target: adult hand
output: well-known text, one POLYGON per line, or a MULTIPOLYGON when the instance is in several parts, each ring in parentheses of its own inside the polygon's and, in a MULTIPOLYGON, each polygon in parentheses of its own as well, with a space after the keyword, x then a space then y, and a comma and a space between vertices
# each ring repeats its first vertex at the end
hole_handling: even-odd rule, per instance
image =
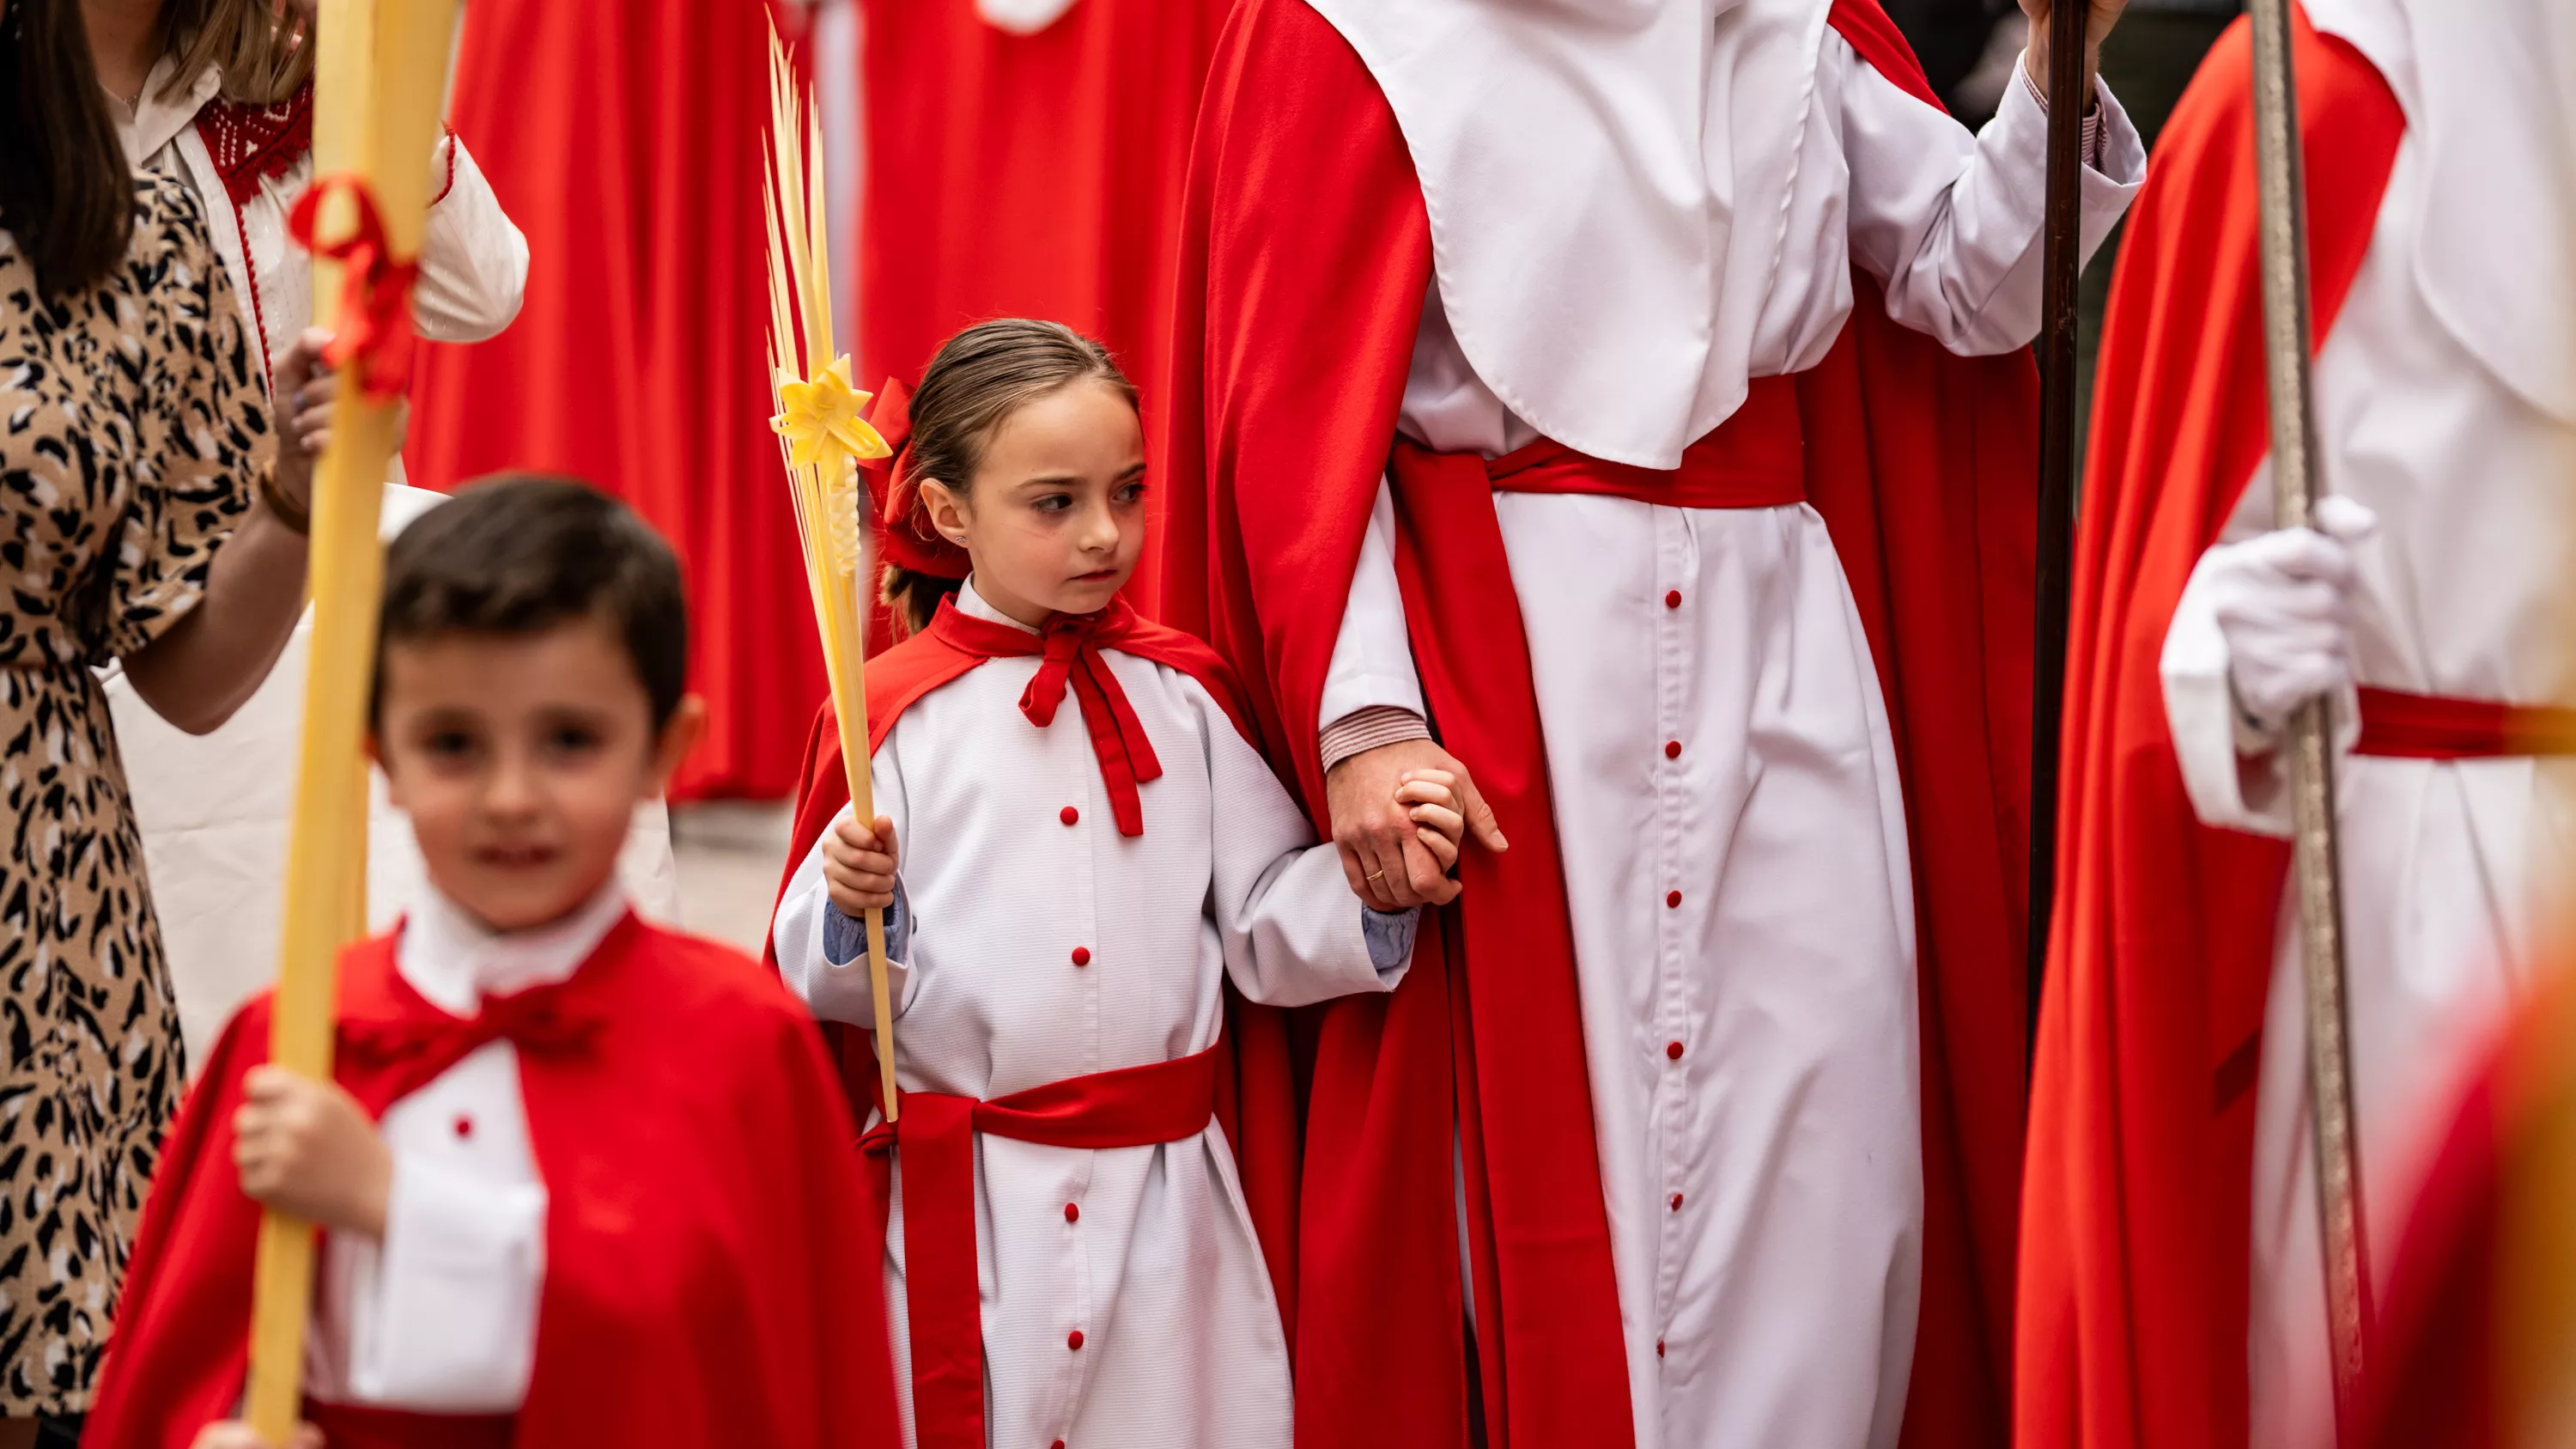
POLYGON ((1444 771, 1454 778, 1451 788, 1471 837, 1497 853, 1509 846, 1465 766, 1431 740, 1421 739, 1392 743, 1348 757, 1333 767, 1326 777, 1327 804, 1336 845, 1351 889, 1369 906, 1385 912, 1454 900, 1459 890, 1420 835, 1431 828, 1416 821, 1399 792, 1417 772, 1444 771))
POLYGON ((2261 729, 2276 729, 2299 704, 2350 685, 2352 674, 2352 594, 2356 580, 2352 548, 2376 529, 2372 511, 2350 498, 2331 495, 2317 500, 2314 529, 2282 529, 2211 549, 2200 564, 2201 580, 2228 648, 2230 682, 2240 709, 2261 729))
MULTIPOLYGON (((2044 97, 2050 85, 2051 28, 2050 21, 2054 0, 2020 0, 2020 5, 2030 25, 2024 51, 2026 72, 2044 97)), ((2087 0, 2084 65, 2086 105, 2091 106, 2099 48, 2124 11, 2129 0, 2087 0)))
POLYGON ((243 1105, 235 1112, 233 1155, 245 1195, 262 1205, 334 1230, 382 1239, 393 1173, 391 1153, 355 1099, 334 1083, 315 1081, 274 1065, 260 1065, 245 1074, 243 1105))

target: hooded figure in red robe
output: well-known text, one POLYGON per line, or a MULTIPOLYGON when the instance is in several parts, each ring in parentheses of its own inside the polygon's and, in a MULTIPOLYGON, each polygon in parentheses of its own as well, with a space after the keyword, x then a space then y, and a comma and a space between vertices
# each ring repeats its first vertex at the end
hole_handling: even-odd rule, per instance
POLYGON ((2562 267, 2576 210, 2545 6, 2525 0, 2308 0, 2295 49, 2308 180, 2319 530, 2274 530, 2255 232, 2249 37, 2241 27, 2214 49, 2167 129, 2122 255, 2106 327, 2074 586, 2056 916, 2031 1115, 2017 1376, 2019 1442, 2146 1449, 2323 1444, 2334 1430, 2294 905, 2284 890, 2289 820, 2277 746, 2289 709, 2322 693, 2336 700, 2348 1020, 2362 1194, 2375 1275, 2384 1286, 2432 1121, 2473 1049, 2532 981, 2533 889, 2566 881, 2576 822, 2547 758, 2576 748, 2565 622, 2576 614, 2567 507, 2576 478, 2576 278, 2562 267))
MULTIPOLYGON (((1894 28, 1867 0, 1500 6, 1465 0, 1244 0, 1219 45, 1194 151, 1169 387, 1148 401, 1168 519, 1165 614, 1213 641, 1245 679, 1261 739, 1382 905, 1410 904, 1425 877, 1369 802, 1407 767, 1464 764, 1499 823, 1392 998, 1327 1007, 1312 1029, 1292 1309, 1301 1444, 1520 1446, 1993 1444, 2003 1434, 2019 1116, 2035 404, 2025 344, 2039 325, 2044 100, 2026 79, 1980 136, 1941 113, 1894 28)), ((2102 94, 2082 183, 2087 240, 2108 230, 2144 167, 2135 132, 2102 94)))

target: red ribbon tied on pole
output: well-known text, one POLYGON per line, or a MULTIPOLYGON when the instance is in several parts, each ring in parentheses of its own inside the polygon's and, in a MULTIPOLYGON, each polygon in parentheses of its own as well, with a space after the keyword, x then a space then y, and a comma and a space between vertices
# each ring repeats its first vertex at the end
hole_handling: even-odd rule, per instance
POLYGON ((298 201, 289 218, 290 235, 316 257, 339 263, 343 270, 343 287, 334 339, 321 356, 334 369, 355 363, 357 383, 367 400, 381 404, 398 399, 407 388, 414 333, 411 315, 411 292, 419 270, 417 260, 395 258, 370 184, 352 172, 317 178, 298 201), (326 244, 317 244, 315 234, 324 198, 344 190, 354 203, 355 221, 347 235, 326 244))

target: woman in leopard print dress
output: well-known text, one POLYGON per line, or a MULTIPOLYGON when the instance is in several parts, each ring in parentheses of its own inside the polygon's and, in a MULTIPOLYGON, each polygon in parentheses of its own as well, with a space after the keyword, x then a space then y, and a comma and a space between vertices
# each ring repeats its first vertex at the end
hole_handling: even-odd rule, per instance
MULTIPOLYGON (((0 0, 0 275, 0 1449, 32 1439, 35 1415, 85 1411, 138 1212, 183 1081, 178 1023, 108 707, 93 667, 119 659, 138 693, 182 728, 210 730, 251 694, 276 658, 300 609, 305 561, 301 503, 325 409, 300 411, 284 448, 274 438, 255 356, 195 200, 181 185, 129 172, 90 64, 79 0, 0 0)), ((309 339, 281 365, 277 394, 301 405, 316 391, 309 339)))

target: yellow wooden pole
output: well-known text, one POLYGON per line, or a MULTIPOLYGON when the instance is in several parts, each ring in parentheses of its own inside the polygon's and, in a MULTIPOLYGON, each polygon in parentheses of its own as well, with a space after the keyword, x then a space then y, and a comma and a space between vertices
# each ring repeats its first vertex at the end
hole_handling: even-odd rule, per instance
MULTIPOLYGON (((313 491, 310 566, 314 610, 295 805, 291 819, 280 964, 273 1013, 271 1060, 317 1080, 330 1077, 337 952, 354 933, 349 902, 365 898, 363 846, 369 783, 362 745, 381 573, 377 528, 383 478, 394 449, 396 407, 366 398, 354 362, 338 373, 332 442, 318 461, 313 491)), ((433 145, 457 0, 324 0, 317 35, 316 178, 354 172, 370 184, 395 256, 416 257, 424 233, 433 145)), ((299 1417, 305 1328, 310 1314, 314 1242, 311 1224, 270 1212, 261 1224, 249 1349, 248 1422, 271 1445, 285 1445, 299 1417)), ((326 243, 345 235, 356 219, 355 202, 336 196, 324 207, 317 235, 326 243)), ((317 317, 335 317, 338 268, 325 266, 317 317)))
MULTIPOLYGON (((862 515, 867 494, 855 484, 856 457, 886 457, 886 444, 858 413, 869 396, 850 387, 848 358, 832 353, 830 284, 818 118, 810 99, 801 104, 794 72, 772 28, 770 170, 765 193, 771 300, 771 362, 786 469, 838 723, 849 792, 856 817, 873 821, 864 676, 867 570, 862 515)), ((882 1107, 888 1123, 900 1114, 883 912, 871 909, 864 916, 882 1107)))
MULTIPOLYGON (((360 111, 366 92, 354 84, 331 84, 324 76, 357 76, 372 50, 373 6, 366 0, 318 0, 314 173, 317 178, 357 171, 364 123, 360 111)), ((362 938, 368 927, 367 830, 363 811, 342 846, 350 864, 346 938, 362 938)), ((315 327, 332 331, 337 325, 343 281, 341 264, 327 257, 313 258, 311 316, 315 327)), ((346 196, 328 199, 321 236, 335 236, 355 221, 346 196)), ((350 763, 364 789, 371 781, 371 767, 361 758, 350 763)))

